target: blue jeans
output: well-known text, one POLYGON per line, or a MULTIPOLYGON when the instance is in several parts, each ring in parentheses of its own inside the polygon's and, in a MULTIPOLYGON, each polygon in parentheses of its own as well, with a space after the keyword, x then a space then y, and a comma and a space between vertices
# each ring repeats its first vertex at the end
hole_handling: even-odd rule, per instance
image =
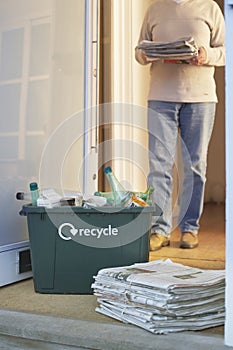
MULTIPOLYGON (((172 203, 173 177, 174 165, 176 165, 176 153, 178 139, 180 142, 183 166, 182 173, 182 185, 180 190, 180 208, 178 222, 181 232, 192 232, 197 233, 199 228, 199 221, 202 214, 206 174, 208 145, 211 137, 214 124, 216 104, 215 102, 195 103, 183 103, 156 101, 148 101, 148 120, 149 142, 149 164, 150 170, 148 176, 148 185, 152 185, 155 190, 153 196, 154 202, 158 204, 163 211, 163 215, 152 223, 152 234, 156 232, 169 237, 172 230, 172 203)), ((177 168, 178 178, 180 173, 177 168)))

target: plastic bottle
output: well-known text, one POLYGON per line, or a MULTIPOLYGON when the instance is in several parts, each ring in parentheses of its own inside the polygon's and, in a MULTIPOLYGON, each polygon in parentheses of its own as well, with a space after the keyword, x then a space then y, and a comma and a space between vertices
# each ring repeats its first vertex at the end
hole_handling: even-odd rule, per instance
POLYGON ((117 206, 125 206, 132 196, 132 192, 126 190, 121 184, 116 177, 112 171, 111 167, 106 167, 104 170, 105 173, 109 182, 113 194, 114 200, 114 204, 117 206))
POLYGON ((30 187, 31 198, 31 202, 32 206, 37 206, 37 200, 39 197, 39 193, 38 184, 35 182, 31 183, 30 183, 29 187, 30 187))

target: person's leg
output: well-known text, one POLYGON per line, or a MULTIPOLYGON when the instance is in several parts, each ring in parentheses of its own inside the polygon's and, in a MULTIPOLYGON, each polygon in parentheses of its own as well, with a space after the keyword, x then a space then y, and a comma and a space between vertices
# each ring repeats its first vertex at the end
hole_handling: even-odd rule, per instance
MULTIPOLYGON (((183 105, 180 111, 180 126, 183 149, 182 151, 184 167, 184 176, 183 191, 181 201, 181 208, 180 212, 179 225, 182 233, 189 232, 187 233, 197 234, 199 229, 199 221, 202 213, 203 207, 204 193, 206 178, 207 157, 209 142, 211 137, 214 124, 216 104, 214 103, 188 103, 183 105), (185 157, 184 152, 185 146, 190 158, 185 157), (189 204, 186 198, 190 199, 189 204)), ((192 244, 181 242, 184 248, 192 248, 192 244)), ((189 234, 189 239, 187 235, 187 239, 192 241, 192 236, 196 239, 195 247, 198 244, 197 237, 194 236, 189 234)))
MULTIPOLYGON (((154 188, 153 199, 156 204, 159 205, 163 212, 162 216, 158 218, 154 218, 151 231, 152 235, 156 233, 164 237, 170 237, 172 217, 172 200, 173 178, 173 167, 175 160, 176 149, 178 130, 178 116, 180 104, 171 102, 149 101, 148 104, 148 120, 149 142, 149 164, 150 168, 148 178, 148 185, 152 185, 154 188)), ((158 243, 159 248, 164 245, 169 245, 168 241, 158 243)))

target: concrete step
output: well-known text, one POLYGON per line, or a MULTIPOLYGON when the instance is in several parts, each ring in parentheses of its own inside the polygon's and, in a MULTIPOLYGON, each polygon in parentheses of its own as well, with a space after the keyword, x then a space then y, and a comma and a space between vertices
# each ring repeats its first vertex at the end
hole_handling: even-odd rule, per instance
MULTIPOLYGON (((88 321, 58 317, 41 315, 30 313, 5 310, 0 310, 0 334, 3 336, 8 336, 12 342, 14 337, 22 340, 42 342, 43 345, 50 346, 55 345, 55 348, 47 347, 39 347, 40 350, 47 349, 66 350, 74 348, 76 349, 109 350, 187 350, 195 350, 199 349, 204 350, 225 350, 230 349, 224 345, 223 336, 204 332, 186 332, 163 335, 154 335, 137 327, 119 323, 114 324, 108 323, 88 321)), ((21 350, 20 348, 11 348, 21 350)), ((31 349, 30 348, 22 348, 23 349, 31 349)))
POLYGON ((54 343, 47 342, 27 339, 25 338, 21 338, 9 336, 1 336, 0 334, 0 349, 3 350, 88 350, 83 348, 70 346, 61 345, 54 343))

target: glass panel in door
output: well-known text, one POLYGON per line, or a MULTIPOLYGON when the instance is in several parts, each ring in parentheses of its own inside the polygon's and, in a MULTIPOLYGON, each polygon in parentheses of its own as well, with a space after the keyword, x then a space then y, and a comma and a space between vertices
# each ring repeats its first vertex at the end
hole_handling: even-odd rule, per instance
POLYGON ((0 0, 0 115, 1 119, 0 128, 0 189, 1 193, 0 210, 0 245, 9 244, 27 239, 26 221, 18 215, 23 203, 15 200, 15 193, 19 191, 29 191, 29 182, 37 181, 40 187, 66 190, 83 191, 84 166, 83 161, 84 157, 85 121, 86 114, 85 110, 86 102, 85 93, 87 84, 85 63, 87 51, 87 46, 85 40, 87 19, 91 20, 86 13, 88 1, 80 0, 0 0))

